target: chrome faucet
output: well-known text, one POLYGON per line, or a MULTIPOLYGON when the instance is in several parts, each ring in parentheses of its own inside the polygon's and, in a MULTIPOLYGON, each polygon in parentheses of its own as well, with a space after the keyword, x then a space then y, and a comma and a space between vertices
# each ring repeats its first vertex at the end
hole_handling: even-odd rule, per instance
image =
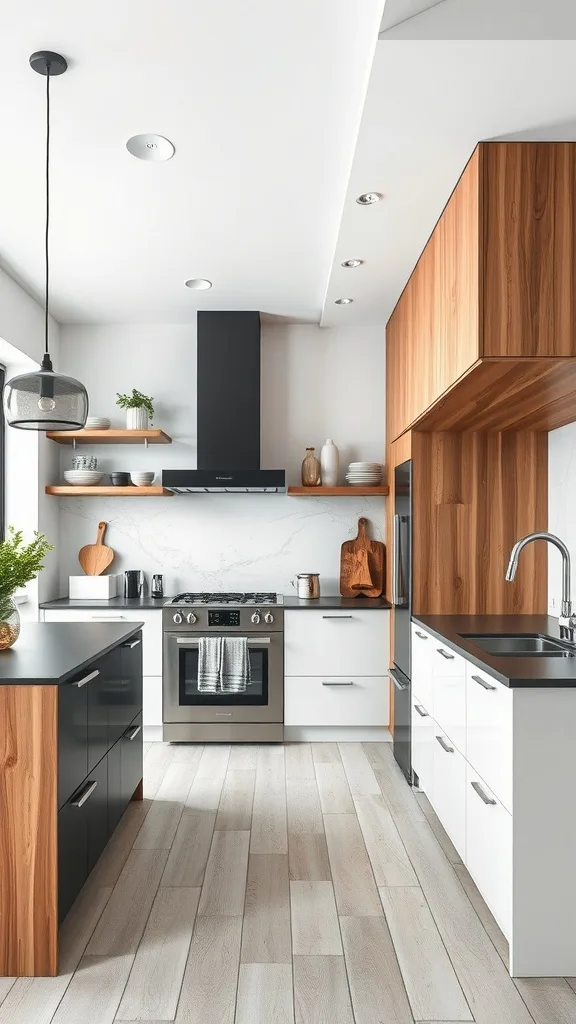
POLYGON ((562 556, 562 595, 559 622, 561 636, 574 642, 576 634, 576 616, 572 613, 571 592, 571 563, 570 554, 566 545, 558 536, 547 532, 535 532, 525 536, 515 543, 512 549, 505 577, 508 582, 514 581, 516 575, 520 553, 525 546, 536 540, 544 540, 558 548, 562 556))

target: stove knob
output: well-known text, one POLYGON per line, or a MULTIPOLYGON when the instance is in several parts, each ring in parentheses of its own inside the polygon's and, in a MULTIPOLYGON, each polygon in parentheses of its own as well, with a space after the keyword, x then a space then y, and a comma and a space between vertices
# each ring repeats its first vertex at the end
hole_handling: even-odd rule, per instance
POLYGON ((182 615, 181 613, 177 611, 173 616, 173 622, 177 624, 181 624, 183 620, 182 615))
POLYGON ((186 622, 190 625, 192 625, 197 622, 197 616, 193 613, 191 612, 186 615, 186 622))
POLYGON ((274 618, 271 612, 270 613, 269 611, 265 613, 264 618, 264 622, 267 624, 271 624, 274 622, 274 618))
POLYGON ((251 622, 256 625, 260 623, 261 619, 260 612, 256 611, 252 614, 251 618, 251 622))

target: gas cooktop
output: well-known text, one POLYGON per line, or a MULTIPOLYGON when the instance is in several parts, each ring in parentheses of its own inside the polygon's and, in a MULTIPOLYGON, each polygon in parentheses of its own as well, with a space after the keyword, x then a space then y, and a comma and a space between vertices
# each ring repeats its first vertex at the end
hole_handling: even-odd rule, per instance
POLYGON ((178 595, 167 604, 172 605, 277 605, 282 603, 282 596, 272 592, 239 592, 235 593, 231 592, 218 593, 206 592, 197 593, 187 592, 178 595))

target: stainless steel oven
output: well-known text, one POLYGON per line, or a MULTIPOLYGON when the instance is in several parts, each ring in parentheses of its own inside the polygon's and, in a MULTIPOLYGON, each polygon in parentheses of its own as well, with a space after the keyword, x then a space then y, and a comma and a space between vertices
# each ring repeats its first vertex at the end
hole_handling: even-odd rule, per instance
POLYGON ((276 595, 195 595, 181 595, 164 608, 163 667, 163 739, 175 741, 220 742, 280 741, 283 737, 284 671, 283 612, 276 595), (200 639, 206 636, 233 637, 246 636, 250 671, 248 684, 239 693, 222 690, 207 692, 199 685, 199 659, 200 639))

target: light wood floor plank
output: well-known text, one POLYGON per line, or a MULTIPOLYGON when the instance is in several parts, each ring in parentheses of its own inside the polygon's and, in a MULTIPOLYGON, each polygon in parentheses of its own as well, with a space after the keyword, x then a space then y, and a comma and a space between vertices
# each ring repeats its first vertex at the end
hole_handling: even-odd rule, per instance
POLYGON ((117 1014, 118 1020, 171 1020, 175 1017, 180 990, 188 956, 189 949, 200 892, 199 888, 160 888, 157 893, 117 1014))
POLYGON ((134 842, 134 849, 170 849, 183 811, 185 802, 193 782, 195 770, 185 763, 174 762, 169 765, 163 781, 159 787, 149 812, 134 842))
POLYGON ((197 918, 182 986, 176 1017, 176 1024, 234 1024, 242 927, 242 918, 207 917, 197 918))
POLYGON ((228 744, 207 744, 204 748, 197 769, 196 777, 200 779, 212 779, 218 776, 223 782, 227 769, 231 751, 231 746, 228 744))
POLYGON ((348 783, 352 795, 380 795, 379 783, 367 758, 361 743, 346 742, 338 744, 348 783))
POLYGON ((185 807, 172 845, 161 881, 161 886, 184 887, 199 887, 203 885, 205 870, 212 841, 216 815, 215 811, 197 811, 185 807))
POLYGON ((321 834, 289 834, 289 872, 291 880, 299 880, 318 881, 331 879, 331 871, 325 835, 321 834))
POLYGON ((135 953, 141 938, 165 865, 168 854, 166 850, 133 850, 128 858, 118 881, 98 923, 86 950, 87 954, 95 956, 119 956, 130 953, 135 953))
POLYGON ((337 764, 342 764, 341 759, 337 743, 322 742, 312 743, 312 753, 314 764, 328 763, 337 764))
POLYGON ((362 746, 369 762, 374 770, 386 769, 392 745, 386 742, 363 742, 362 746))
POLYGON ((463 864, 454 864, 454 869, 488 936, 497 950, 507 969, 509 965, 509 945, 503 933, 482 897, 471 876, 463 864))
POLYGON ((428 821, 439 843, 450 862, 454 865, 461 865, 462 861, 460 856, 442 825, 439 818, 425 794, 414 791, 414 794, 428 821))
POLYGON ((339 814, 354 813, 354 808, 343 764, 325 763, 320 762, 315 764, 317 783, 322 811, 326 814, 339 814))
POLYGON ((83 958, 70 983, 53 1019, 53 1024, 87 1024, 92 1021, 101 1024, 113 1024, 116 1013, 134 958, 131 954, 113 957, 103 956, 83 958))
POLYGON ((228 770, 225 779, 221 796, 215 828, 220 831, 233 830, 238 831, 251 829, 251 825, 255 778, 255 770, 228 770))
POLYGON ((339 915, 382 916, 382 907, 357 817, 353 814, 329 814, 324 816, 327 846, 339 915))
POLYGON ((249 859, 241 958, 242 963, 289 963, 291 959, 290 904, 287 855, 251 855, 249 859))
POLYGON ((342 955, 341 939, 333 887, 330 881, 311 882, 303 881, 291 881, 290 886, 291 920, 292 930, 292 950, 294 955, 310 956, 315 955, 342 955))
POLYGON ((255 770, 257 766, 258 754, 258 746, 254 744, 232 744, 228 765, 228 770, 255 770))
POLYGON ((147 816, 152 804, 150 798, 142 801, 134 801, 130 802, 123 816, 91 874, 91 881, 95 884, 105 887, 115 885, 120 875, 143 823, 147 816))
POLYGON ((196 775, 189 792, 186 800, 185 807, 197 813, 204 812, 217 812, 221 796, 224 780, 224 776, 217 775, 212 779, 202 777, 201 779, 196 775))
POLYGON ((378 766, 373 765, 375 774, 380 786, 382 794, 397 823, 397 820, 414 820, 427 821, 426 816, 412 790, 408 785, 399 767, 394 759, 390 743, 371 744, 377 750, 378 766))
POLYGON ((408 886, 417 885, 418 881, 390 812, 381 795, 354 796, 354 805, 377 884, 391 886, 408 886))
POLYGON ((295 1010, 296 1024, 354 1024, 344 960, 342 956, 295 956, 293 962, 295 1010))
POLYGON ((294 1020, 292 978, 292 969, 290 964, 269 963, 256 963, 252 964, 242 964, 240 968, 236 1024, 293 1024, 294 1020))
POLYGON ((439 1019, 469 1021, 473 1019, 425 898, 420 887, 380 887, 380 894, 386 918, 415 1020, 422 1021, 439 1019))
POLYGON ((284 782, 285 778, 285 761, 284 746, 281 744, 264 744, 258 746, 257 771, 259 775, 269 775, 277 783, 284 782))
POLYGON ((153 799, 158 789, 164 778, 165 773, 174 756, 175 751, 175 747, 169 744, 158 742, 153 742, 146 756, 144 762, 144 770, 143 787, 144 797, 148 799, 153 799))
POLYGON ((257 768, 254 795, 250 850, 254 854, 287 854, 288 850, 286 808, 286 789, 284 781, 276 782, 270 773, 263 773, 257 768))
POLYGON ((315 779, 286 779, 288 829, 289 837, 302 834, 313 834, 324 835, 324 829, 322 811, 317 784, 315 779))
POLYGON ((227 832, 214 832, 211 848, 206 868, 198 912, 201 916, 238 916, 242 914, 246 887, 246 875, 250 834, 248 831, 227 832))
POLYGON ((298 779, 315 780, 314 765, 312 755, 312 751, 310 743, 286 743, 285 749, 286 779, 298 779))
POLYGON ((179 743, 174 745, 175 747, 173 758, 173 763, 185 763, 191 768, 197 770, 200 760, 204 750, 204 746, 200 744, 179 743))
POLYGON ((576 995, 568 983, 563 978, 517 978, 514 982, 534 1019, 535 1024, 576 1024, 576 995))
POLYGON ((0 980, 0 1005, 4 1000, 15 982, 16 978, 2 977, 0 980))
POLYGON ((379 1022, 398 1024, 412 1024, 413 1020, 397 960, 388 928, 383 917, 340 917, 344 950, 353 1008, 356 1024, 375 1024, 379 1022))

